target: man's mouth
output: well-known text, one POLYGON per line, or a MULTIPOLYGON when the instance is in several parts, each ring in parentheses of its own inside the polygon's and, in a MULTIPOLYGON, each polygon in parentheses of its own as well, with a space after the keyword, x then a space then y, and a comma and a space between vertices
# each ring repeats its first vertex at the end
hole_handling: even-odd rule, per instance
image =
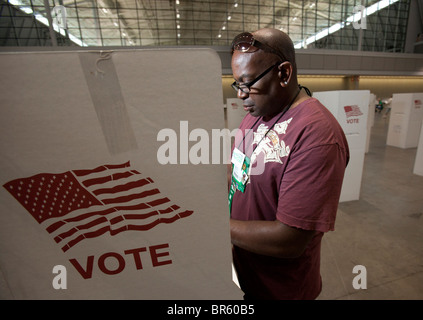
POLYGON ((251 112, 253 108, 253 106, 244 105, 244 107, 243 105, 244 111, 249 112, 251 112))

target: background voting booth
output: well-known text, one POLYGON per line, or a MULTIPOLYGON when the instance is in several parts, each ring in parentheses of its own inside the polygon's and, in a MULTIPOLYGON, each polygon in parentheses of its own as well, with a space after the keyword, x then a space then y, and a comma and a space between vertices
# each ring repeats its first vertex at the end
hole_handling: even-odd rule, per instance
POLYGON ((370 144, 371 130, 374 125, 375 113, 376 98, 375 94, 370 93, 369 100, 368 118, 367 123, 366 143, 365 153, 369 153, 370 144))
POLYGON ((347 91, 336 91, 316 92, 312 93, 314 97, 321 101, 324 106, 329 109, 339 122, 346 136, 349 145, 350 153, 350 160, 346 170, 340 197, 340 202, 356 200, 359 199, 366 146, 367 136, 367 125, 369 108, 370 92, 366 90, 351 90, 347 91))
POLYGON ((420 133, 419 141, 414 165, 413 172, 415 174, 423 176, 423 121, 422 123, 420 133))
POLYGON ((391 106, 391 112, 388 131, 387 141, 387 145, 402 148, 413 148, 417 147, 419 140, 421 123, 423 119, 423 93, 403 93, 399 94, 393 94, 391 106))
POLYGON ((216 53, 207 49, 144 50, 2 53, 0 59, 1 114, 0 119, 0 269, 2 297, 21 299, 242 299, 242 294, 232 280, 229 216, 227 201, 226 166, 209 162, 215 150, 207 140, 213 129, 223 129, 221 75, 221 63, 216 53))

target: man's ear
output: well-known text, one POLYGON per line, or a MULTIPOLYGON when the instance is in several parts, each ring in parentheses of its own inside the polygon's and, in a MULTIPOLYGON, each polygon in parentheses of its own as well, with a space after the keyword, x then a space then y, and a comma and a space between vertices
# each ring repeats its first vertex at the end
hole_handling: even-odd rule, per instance
POLYGON ((282 63, 278 66, 279 71, 278 74, 278 75, 280 79, 280 84, 282 87, 286 87, 288 86, 291 79, 292 74, 293 70, 292 65, 290 62, 286 61, 282 63))

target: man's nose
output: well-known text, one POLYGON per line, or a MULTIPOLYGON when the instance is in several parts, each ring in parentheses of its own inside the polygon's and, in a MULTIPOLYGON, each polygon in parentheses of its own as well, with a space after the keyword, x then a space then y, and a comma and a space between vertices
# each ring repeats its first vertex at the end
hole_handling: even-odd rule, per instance
POLYGON ((239 99, 246 99, 244 98, 248 97, 249 94, 244 92, 240 89, 238 89, 237 96, 239 99))

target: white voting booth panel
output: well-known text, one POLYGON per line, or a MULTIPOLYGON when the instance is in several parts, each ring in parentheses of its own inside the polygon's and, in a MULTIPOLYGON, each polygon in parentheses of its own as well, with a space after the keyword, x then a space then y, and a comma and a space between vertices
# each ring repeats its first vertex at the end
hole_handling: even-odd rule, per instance
POLYGON ((240 124, 244 117, 245 117, 246 113, 243 108, 243 103, 242 99, 234 98, 228 98, 226 104, 227 128, 230 130, 238 129, 240 124))
POLYGON ((19 299, 243 299, 240 290, 232 281, 231 251, 225 165, 209 164, 214 149, 210 146, 212 129, 224 129, 221 113, 221 63, 214 51, 205 49, 117 50, 113 52, 82 51, 62 52, 0 53, 0 115, 0 270, 11 297, 19 299), (199 83, 208 90, 199 90, 199 83))
POLYGON ((423 93, 403 93, 399 94, 393 94, 391 108, 387 140, 387 145, 402 148, 413 148, 417 147, 419 139, 421 123, 423 119, 423 93))
POLYGON ((423 121, 421 127, 419 140, 414 166, 413 173, 419 175, 423 176, 423 121))
POLYGON ((371 129, 372 128, 374 124, 375 110, 376 98, 375 94, 370 93, 369 100, 369 107, 367 125, 366 144, 365 154, 369 152, 370 145, 371 129))
POLYGON ((366 147, 367 133, 367 123, 368 117, 370 92, 366 90, 354 90, 348 91, 336 91, 316 92, 312 95, 323 103, 334 115, 343 129, 349 145, 350 153, 350 161, 346 169, 340 197, 340 202, 350 201, 359 199, 364 161, 364 156, 366 147))

